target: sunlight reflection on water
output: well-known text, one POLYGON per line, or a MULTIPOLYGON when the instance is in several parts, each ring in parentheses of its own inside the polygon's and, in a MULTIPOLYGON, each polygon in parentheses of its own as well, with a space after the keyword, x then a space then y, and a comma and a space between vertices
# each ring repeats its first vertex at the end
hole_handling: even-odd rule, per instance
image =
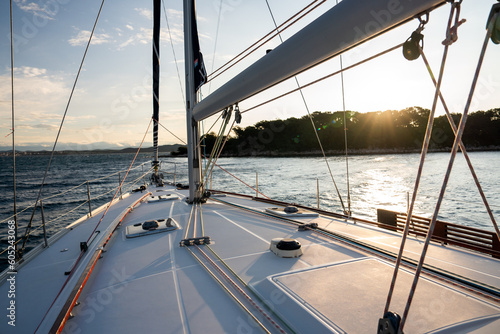
MULTIPOLYGON (((256 172, 258 172, 259 191, 274 199, 299 203, 316 207, 317 180, 319 180, 320 208, 341 213, 342 208, 323 158, 308 157, 306 158, 220 158, 219 163, 249 184, 255 186, 256 172)), ((375 219, 377 208, 406 212, 408 197, 413 191, 420 155, 416 154, 391 154, 389 155, 376 155, 354 156, 349 158, 351 210, 357 216, 375 219)), ((485 228, 492 230, 492 225, 464 159, 459 153, 452 171, 450 180, 438 218, 450 222, 485 228)), ((449 159, 449 153, 430 153, 426 160, 415 207, 414 214, 428 217, 432 217, 449 159)), ((470 156, 487 197, 493 210, 499 215, 500 197, 496 190, 500 184, 500 173, 496 170, 500 163, 500 152, 472 152, 470 156)), ((328 160, 337 186, 347 208, 346 166, 344 157, 329 157, 328 160)), ((255 195, 255 192, 218 169, 215 173, 213 188, 255 195)))

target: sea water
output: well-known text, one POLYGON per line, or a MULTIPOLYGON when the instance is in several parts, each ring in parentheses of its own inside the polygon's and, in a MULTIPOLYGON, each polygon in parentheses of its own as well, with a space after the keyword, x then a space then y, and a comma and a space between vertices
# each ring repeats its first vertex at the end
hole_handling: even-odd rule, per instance
MULTIPOLYGON (((237 192, 255 196, 257 183, 260 198, 265 196, 278 200, 316 207, 326 210, 340 213, 350 209, 354 216, 375 220, 377 208, 406 212, 414 187, 420 155, 416 154, 354 155, 348 158, 337 156, 327 158, 328 166, 323 157, 303 157, 271 158, 264 157, 220 158, 213 170, 213 177, 207 180, 208 188, 237 192)), ((89 181, 92 210, 111 200, 132 161, 134 154, 92 154, 88 155, 56 155, 47 174, 42 193, 46 229, 49 236, 88 213, 88 203, 84 203, 88 197, 86 181, 89 181), (78 185, 82 185, 57 197, 48 198, 78 185), (80 207, 60 218, 62 214, 80 205, 80 207)), ((458 153, 439 213, 439 219, 449 222, 471 226, 493 231, 493 227, 465 160, 462 155, 458 153)), ((33 214, 31 240, 35 243, 42 241, 41 210, 29 208, 36 200, 49 159, 49 155, 22 155, 16 157, 16 169, 17 209, 19 213, 19 236, 23 235, 33 214)), ((430 218, 434 212, 449 160, 449 153, 429 153, 426 159, 415 205, 414 214, 430 218)), ((500 152, 473 152, 469 154, 485 194, 496 218, 500 215, 500 152)), ((5 242, 8 230, 8 221, 13 214, 12 157, 2 156, 0 172, 0 222, 0 253, 8 246, 5 242)), ((162 158, 162 172, 166 180, 177 183, 187 183, 186 158, 162 158)), ((148 180, 148 176, 139 178, 149 170, 151 157, 147 155, 139 155, 134 164, 135 168, 127 177, 127 185, 124 191, 136 188, 148 180)))

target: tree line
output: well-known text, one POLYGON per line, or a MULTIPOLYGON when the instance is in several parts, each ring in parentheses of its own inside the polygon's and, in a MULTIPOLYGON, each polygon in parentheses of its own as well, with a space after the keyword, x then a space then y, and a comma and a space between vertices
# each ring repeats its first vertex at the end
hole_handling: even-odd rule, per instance
MULTIPOLYGON (((298 118, 289 118, 285 120, 265 120, 244 128, 234 127, 224 146, 223 155, 230 156, 277 155, 304 155, 321 153, 317 138, 318 136, 325 151, 330 154, 345 152, 345 137, 347 137, 348 150, 352 152, 413 152, 421 149, 427 126, 430 110, 419 107, 412 107, 401 110, 392 110, 362 113, 350 111, 345 112, 312 112, 312 122, 308 115, 298 118), (343 128, 347 128, 346 135, 343 128)), ((478 111, 469 114, 463 137, 464 146, 473 149, 496 149, 500 147, 500 107, 486 111, 478 111)), ((443 115, 435 118, 430 144, 430 150, 444 150, 452 147, 455 137, 447 117, 443 115)), ((204 138, 205 151, 210 152, 216 140, 215 133, 209 133, 204 138)), ((461 114, 451 114, 453 121, 458 126, 461 118, 461 114)))

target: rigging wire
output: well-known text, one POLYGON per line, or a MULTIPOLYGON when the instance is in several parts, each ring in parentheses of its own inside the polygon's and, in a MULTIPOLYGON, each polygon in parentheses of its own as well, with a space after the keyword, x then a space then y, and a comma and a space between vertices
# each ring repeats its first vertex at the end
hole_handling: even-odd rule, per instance
POLYGON ((99 226, 107 213, 114 199, 115 199, 123 185, 141 149, 152 122, 153 122, 153 119, 150 119, 150 121, 146 131, 144 135, 140 145, 124 177, 114 195, 110 202, 109 202, 107 207, 99 221, 92 232, 87 240, 87 243, 92 237, 92 236, 99 226))
POLYGON ((234 178, 242 183, 246 186, 253 190, 255 192, 256 192, 264 197, 268 199, 272 199, 271 198, 267 196, 260 191, 253 187, 248 184, 231 173, 216 163, 214 163, 216 166, 234 178))
MULTIPOLYGON (((25 234, 28 234, 31 227, 35 212, 42 193, 46 178, 48 174, 54 154, 57 143, 69 108, 81 71, 93 36, 104 4, 105 0, 102 0, 101 4, 90 35, 76 76, 73 85, 59 128, 50 156, 48 164, 43 177, 32 214, 28 225, 26 228, 25 234)), ((27 241, 26 237, 23 242, 22 250, 24 250, 27 241)))
MULTIPOLYGON (((475 183, 477 187, 484 204, 487 212, 491 220, 496 232, 497 237, 500 241, 500 231, 497 224, 490 206, 486 197, 483 190, 471 161, 467 152, 465 146, 461 140, 459 145, 468 166, 470 170, 475 183)), ((441 101, 447 117, 454 134, 456 135, 457 129, 447 105, 440 91, 439 96, 441 101)), ((419 50, 422 56, 422 58, 429 73, 431 79, 434 85, 437 85, 435 78, 428 61, 423 50, 419 45, 419 50)))
POLYGON ((173 136, 184 144, 186 145, 186 142, 182 139, 180 138, 164 126, 160 123, 154 118, 153 117, 153 121, 160 125, 163 128, 173 136))
MULTIPOLYGON (((222 0, 220 0, 218 17, 216 29, 215 39, 214 44, 214 48, 212 60, 212 64, 211 73, 215 73, 213 69, 215 64, 215 60, 217 45, 218 40, 220 23, 222 11, 222 0)), ((212 82, 210 81, 209 80, 208 95, 209 93, 210 95, 212 82)))
MULTIPOLYGON (((346 212, 346 210, 342 197, 335 181, 333 175, 330 165, 328 161, 321 141, 312 116, 309 109, 308 105, 302 90, 299 88, 301 87, 299 82, 297 76, 294 76, 295 81, 300 93, 303 102, 308 115, 312 125, 314 131, 324 159, 328 169, 331 178, 335 189, 339 198, 343 211, 346 212)), ((283 43, 283 41, 280 31, 279 33, 278 27, 270 6, 268 0, 265 0, 270 14, 279 36, 281 43, 283 43)))
MULTIPOLYGON (((227 170, 222 167, 214 161, 212 163, 220 169, 226 173, 254 191, 256 191, 263 196, 269 199, 269 197, 264 194, 248 184, 248 183, 245 182, 231 173, 227 170)), ((222 112, 219 116, 219 117, 214 123, 209 130, 210 131, 222 115, 222 112)), ((157 123, 166 130, 168 131, 161 123, 157 123)), ((186 144, 183 140, 177 137, 182 143, 186 144)), ((206 158, 206 156, 203 157, 206 158)), ((1 224, 1 220, 0 222, 1 224)))
MULTIPOLYGON (((348 149, 347 122, 345 102, 344 76, 343 71, 340 74, 341 83, 342 99, 343 110, 344 132, 345 155, 346 175, 347 197, 347 203, 348 207, 347 212, 347 216, 351 216, 352 211, 351 210, 350 183, 349 185, 349 168, 348 149)), ((343 70, 343 61, 342 54, 340 54, 339 57, 340 69, 343 70)), ((337 0, 336 5, 340 2, 337 0)))
POLYGON ((17 196, 16 191, 16 162, 15 139, 15 113, 14 90, 14 61, 13 38, 13 2, 14 1, 10 0, 10 40, 11 72, 11 99, 12 121, 12 128, 11 132, 12 138, 13 172, 13 199, 14 221, 14 230, 15 252, 15 257, 17 261, 19 255, 17 250, 18 236, 17 196))
MULTIPOLYGON (((150 126, 153 121, 151 118, 148 127, 144 135, 141 143, 137 151, 129 168, 122 181, 118 187, 113 197, 106 207, 105 211, 94 229, 91 233, 89 237, 86 242, 88 243, 94 234, 104 218, 120 190, 127 177, 127 176, 133 165, 141 149, 147 134, 148 134, 150 126)), ((84 252, 82 249, 70 270, 70 273, 64 283, 59 292, 55 298, 42 319, 39 324, 35 332, 35 334, 51 309, 67 284, 72 276, 74 270, 83 256, 84 252)))
POLYGON ((326 2, 326 0, 322 0, 319 4, 310 9, 292 22, 291 21, 319 0, 315 0, 287 20, 278 27, 277 27, 257 41, 234 57, 223 65, 210 74, 209 73, 207 82, 209 82, 217 77, 241 61, 257 50, 259 48, 274 38, 279 35, 278 28, 285 27, 280 31, 282 32, 290 27, 296 23, 301 19, 326 2), (243 56, 247 51, 249 51, 249 53, 243 56), (249 50, 254 47, 254 49, 250 51, 249 50), (228 65, 233 62, 234 64, 228 65), (241 56, 241 59, 237 59, 241 56), (264 40, 267 36, 268 38, 264 40), (288 24, 288 26, 284 25, 288 24))
POLYGON ((240 113, 243 114, 284 97, 300 90, 318 83, 324 80, 346 71, 351 69, 362 64, 372 60, 385 54, 398 49, 403 46, 403 42, 397 45, 378 53, 374 55, 342 69, 343 70, 336 71, 306 84, 294 89, 284 93, 278 96, 258 104, 243 111, 240 113))
MULTIPOLYGON (((431 112, 429 113, 427 127, 421 152, 419 164, 412 194, 412 198, 408 210, 407 215, 397 259, 395 265, 394 270, 383 313, 385 315, 389 310, 389 309, 397 278, 407 237, 409 233, 409 229, 418 192, 426 156, 430 142, 434 120, 435 111, 437 106, 437 102, 442 81, 448 52, 449 44, 445 44, 443 51, 440 69, 438 80, 435 88, 435 92, 431 112)), ((452 6, 447 27, 451 26, 454 11, 452 6)), ((424 23, 421 22, 417 30, 419 32, 424 29, 424 23)))
POLYGON ((225 130, 230 120, 232 108, 231 106, 230 109, 226 112, 225 120, 218 135, 216 143, 212 149, 211 155, 209 159, 204 173, 202 179, 206 179, 204 183, 206 185, 208 182, 209 177, 212 173, 215 165, 212 165, 208 173, 208 169, 212 163, 217 161, 229 137, 230 132, 231 132, 235 122, 234 119, 229 129, 228 134, 224 137, 225 130), (224 139, 223 143, 222 139, 224 139))
MULTIPOLYGON (((233 123, 232 123, 228 132, 228 135, 224 136, 224 140, 222 144, 214 161, 212 161, 212 166, 210 171, 206 178, 205 185, 208 184, 208 180, 211 175, 212 175, 215 164, 218 160, 226 143, 229 138, 229 134, 232 130, 233 127, 235 123, 235 120, 233 120, 233 123)), ((209 163, 210 165, 210 160, 209 163)))
MULTIPOLYGON (((76 186, 73 187, 59 193, 57 193, 48 197, 41 198, 40 200, 46 201, 50 199, 54 198, 58 196, 61 196, 82 186, 83 185, 87 184, 87 182, 93 182, 108 178, 114 175, 116 175, 123 171, 117 171, 117 172, 98 178, 90 180, 85 181, 76 186)), ((22 210, 18 212, 18 216, 22 213, 35 206, 35 202, 26 207, 22 210)), ((1 224, 9 220, 14 219, 14 215, 13 215, 1 220, 0 219, 0 224, 1 224)), ((133 168, 136 169, 149 162, 146 162, 133 168)))
MULTIPOLYGON (((499 13, 495 13, 492 18, 494 19, 488 22, 488 26, 485 37, 468 97, 461 120, 460 121, 451 153, 449 162, 435 209, 428 231, 419 261, 407 302, 401 321, 399 332, 402 332, 405 324, 422 269, 431 237, 435 227, 437 218, 444 196, 458 149, 459 145, 461 141, 475 89, 486 51, 492 32, 493 24, 499 13)), ((458 17, 462 0, 458 2, 454 2, 451 8, 455 9, 456 16, 455 25, 452 27, 449 23, 448 28, 449 28, 448 32, 456 35, 456 28, 462 21, 458 22, 458 17)), ((454 37, 453 41, 457 39, 454 37)))

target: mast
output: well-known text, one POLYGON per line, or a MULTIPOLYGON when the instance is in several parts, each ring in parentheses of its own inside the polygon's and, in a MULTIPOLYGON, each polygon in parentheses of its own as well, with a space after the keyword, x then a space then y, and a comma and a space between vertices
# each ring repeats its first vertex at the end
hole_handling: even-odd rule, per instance
POLYGON ((159 42, 160 32, 161 4, 161 0, 153 0, 153 8, 154 6, 153 17, 154 21, 153 26, 153 53, 152 57, 153 73, 153 123, 153 136, 154 158, 152 162, 154 173, 153 179, 158 183, 158 170, 159 166, 158 155, 158 132, 159 110, 159 59, 160 55, 159 42))
POLYGON ((188 202, 191 203, 200 201, 204 192, 201 180, 201 152, 200 145, 199 122, 193 119, 193 107, 197 104, 197 90, 206 81, 206 73, 204 67, 197 34, 197 29, 195 9, 195 4, 194 0, 184 0, 184 35, 185 57, 186 93, 186 120, 187 126, 188 160, 189 192, 188 202))

